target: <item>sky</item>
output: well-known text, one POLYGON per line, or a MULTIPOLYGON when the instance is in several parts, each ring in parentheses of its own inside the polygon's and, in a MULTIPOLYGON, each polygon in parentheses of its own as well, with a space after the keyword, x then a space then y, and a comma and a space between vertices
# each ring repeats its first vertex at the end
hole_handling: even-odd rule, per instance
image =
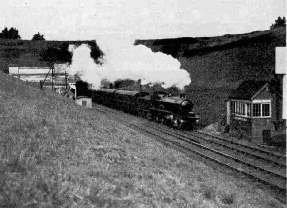
POLYGON ((31 39, 39 31, 48 40, 93 40, 100 36, 102 37, 115 35, 122 36, 128 36, 134 39, 170 38, 179 37, 201 37, 218 36, 226 34, 235 34, 246 33, 259 30, 268 30, 271 24, 280 16, 286 16, 286 0, 60 0, 59 0, 0 0, 0 31, 7 27, 14 27, 18 29, 22 39, 31 39))

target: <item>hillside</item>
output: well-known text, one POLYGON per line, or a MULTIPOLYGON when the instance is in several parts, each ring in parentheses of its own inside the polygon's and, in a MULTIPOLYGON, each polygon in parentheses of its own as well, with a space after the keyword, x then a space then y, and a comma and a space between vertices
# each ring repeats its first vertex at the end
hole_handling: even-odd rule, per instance
POLYGON ((48 66, 48 63, 46 63, 42 60, 40 55, 44 52, 49 48, 64 48, 68 49, 69 44, 78 45, 84 44, 88 44, 91 48, 91 56, 96 60, 102 53, 97 44, 96 41, 89 40, 85 41, 41 41, 19 40, 9 40, 0 38, 0 71, 8 72, 8 65, 24 66, 33 67, 48 66))
POLYGON ((190 73, 191 83, 187 88, 187 96, 195 102, 195 111, 201 115, 201 125, 207 125, 214 122, 219 122, 224 118, 225 112, 225 102, 231 90, 237 87, 242 81, 251 79, 264 80, 276 79, 280 84, 280 77, 275 75, 275 47, 286 46, 286 27, 271 30, 263 31, 256 31, 251 33, 234 35, 227 35, 215 37, 185 38, 154 40, 137 40, 134 44, 143 44, 150 48, 155 52, 160 51, 171 55, 179 60, 182 68, 186 69, 190 73))
POLYGON ((10 76, 0 71, 0 203, 0 207, 127 207, 227 207, 231 206, 258 207, 283 207, 283 205, 267 192, 236 178, 213 169, 178 152, 137 131, 133 130, 111 118, 106 114, 95 109, 85 109, 77 105, 71 100, 63 97, 47 89, 42 90, 10 76))
POLYGON ((134 44, 143 44, 150 48, 155 52, 159 51, 171 55, 176 58, 181 62, 182 68, 186 69, 191 74, 192 83, 191 85, 203 87, 224 87, 228 86, 233 87, 237 85, 241 81, 252 78, 259 79, 269 79, 274 77, 275 65, 275 47, 286 46, 286 26, 272 30, 260 31, 245 34, 233 35, 227 35, 215 37, 189 38, 164 39, 160 40, 136 40, 134 44))

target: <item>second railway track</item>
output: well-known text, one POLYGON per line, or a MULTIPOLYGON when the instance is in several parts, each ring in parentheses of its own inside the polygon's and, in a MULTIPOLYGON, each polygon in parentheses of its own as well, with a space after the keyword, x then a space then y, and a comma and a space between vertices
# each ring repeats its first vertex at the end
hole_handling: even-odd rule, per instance
POLYGON ((261 157, 268 158, 273 162, 276 163, 278 163, 278 165, 284 165, 286 168, 286 156, 276 153, 260 148, 246 145, 247 144, 241 144, 241 143, 230 140, 227 139, 220 136, 211 135, 211 134, 202 131, 198 131, 195 133, 203 135, 214 140, 219 141, 230 146, 233 146, 239 148, 244 151, 248 153, 250 153, 256 156, 256 155, 261 157))
POLYGON ((229 143, 228 140, 221 138, 221 140, 218 140, 217 137, 207 134, 200 134, 197 132, 185 132, 174 130, 170 128, 159 125, 159 128, 163 128, 163 131, 171 132, 176 135, 188 139, 192 139, 204 144, 211 146, 219 151, 227 151, 231 154, 236 154, 236 156, 242 156, 245 160, 249 160, 252 164, 253 162, 258 163, 263 163, 264 167, 272 171, 276 171, 280 174, 285 177, 286 173, 286 161, 284 156, 279 157, 279 155, 274 155, 270 152, 267 156, 264 152, 260 152, 261 150, 254 147, 249 147, 247 150, 246 146, 235 142, 229 143))

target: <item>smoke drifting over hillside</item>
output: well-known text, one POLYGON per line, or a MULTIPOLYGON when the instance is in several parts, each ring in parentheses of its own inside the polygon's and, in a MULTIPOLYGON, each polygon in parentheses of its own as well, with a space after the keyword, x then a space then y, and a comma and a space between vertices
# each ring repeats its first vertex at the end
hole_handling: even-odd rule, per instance
POLYGON ((70 49, 73 53, 72 64, 68 71, 70 75, 78 74, 81 78, 83 80, 93 84, 93 87, 97 89, 100 88, 102 80, 106 79, 111 82, 113 82, 119 79, 131 79, 136 81, 140 79, 142 84, 151 84, 160 83, 165 88, 175 86, 182 89, 191 82, 188 72, 185 70, 180 68, 180 64, 178 60, 169 55, 164 54, 160 52, 154 53, 148 48, 142 45, 134 46, 133 42, 124 40, 120 38, 106 38, 105 40, 97 39, 97 43, 105 55, 101 60, 102 64, 100 65, 95 64, 94 60, 90 56, 90 48, 85 44, 78 47, 70 47, 70 49))

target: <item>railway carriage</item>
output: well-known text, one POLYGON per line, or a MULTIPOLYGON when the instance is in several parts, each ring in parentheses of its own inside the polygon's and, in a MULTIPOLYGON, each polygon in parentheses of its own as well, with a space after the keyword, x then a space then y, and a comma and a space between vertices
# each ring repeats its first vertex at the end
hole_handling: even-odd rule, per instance
POLYGON ((150 114, 150 109, 152 108, 151 97, 150 95, 145 95, 147 96, 139 97, 137 100, 137 107, 138 115, 144 118, 149 118, 150 114))
POLYGON ((117 109, 122 110, 126 112, 131 112, 129 113, 137 114, 137 98, 150 94, 146 92, 136 91, 117 90, 114 92, 113 99, 114 99, 113 102, 117 109))
POLYGON ((111 106, 112 108, 113 104, 114 97, 114 93, 116 90, 114 89, 102 89, 98 90, 93 90, 92 93, 92 101, 96 103, 102 104, 107 106, 111 106))

